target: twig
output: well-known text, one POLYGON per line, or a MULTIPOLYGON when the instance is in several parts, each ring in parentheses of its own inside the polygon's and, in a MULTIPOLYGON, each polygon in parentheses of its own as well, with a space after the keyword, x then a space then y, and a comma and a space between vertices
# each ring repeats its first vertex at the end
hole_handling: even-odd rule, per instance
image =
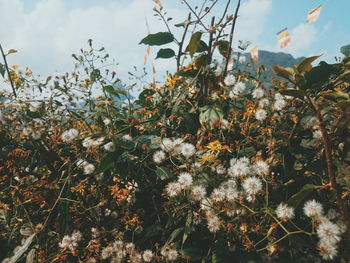
POLYGON ((5 55, 2 47, 0 43, 0 48, 2 55, 5 65, 5 66, 8 76, 12 89, 13 93, 15 97, 16 99, 17 97, 16 91, 14 85, 14 84, 11 77, 8 65, 6 58, 6 55, 5 55))
POLYGON ((49 214, 44 222, 42 227, 41 230, 42 231, 45 227, 49 219, 52 212, 55 208, 57 204, 61 199, 61 197, 62 195, 69 178, 70 178, 70 174, 69 176, 68 174, 63 185, 61 189, 57 199, 56 200, 49 213, 49 214))
POLYGON ((220 25, 225 17, 226 14, 231 1, 232 0, 228 0, 224 11, 222 16, 218 23, 220 25))
POLYGON ((348 238, 350 241, 350 218, 347 209, 346 205, 343 200, 341 195, 341 189, 337 183, 334 169, 334 165, 332 157, 332 148, 331 144, 330 137, 326 128, 326 125, 324 121, 320 111, 316 103, 311 97, 306 94, 306 98, 307 98, 309 102, 311 107, 314 111, 318 120, 322 136, 323 143, 326 160, 327 171, 328 175, 330 181, 331 189, 335 195, 337 205, 342 215, 347 226, 348 234, 348 238))
POLYGON ((228 65, 230 56, 231 56, 232 48, 232 44, 234 31, 236 23, 237 17, 238 17, 238 13, 240 6, 240 4, 241 0, 238 0, 238 2, 236 8, 235 13, 232 24, 229 40, 229 47, 228 54, 227 54, 225 66, 223 76, 224 77, 226 76, 227 72, 228 65))
POLYGON ((190 23, 191 15, 191 13, 189 13, 188 18, 186 22, 186 23, 183 35, 180 44, 179 42, 179 47, 177 59, 177 71, 179 71, 180 65, 180 60, 182 53, 182 49, 185 39, 185 37, 187 33, 190 23))
POLYGON ((187 2, 188 1, 184 0, 183 1, 187 6, 191 12, 195 15, 199 23, 203 26, 206 31, 208 31, 208 29, 203 23, 201 19, 193 9, 187 2))

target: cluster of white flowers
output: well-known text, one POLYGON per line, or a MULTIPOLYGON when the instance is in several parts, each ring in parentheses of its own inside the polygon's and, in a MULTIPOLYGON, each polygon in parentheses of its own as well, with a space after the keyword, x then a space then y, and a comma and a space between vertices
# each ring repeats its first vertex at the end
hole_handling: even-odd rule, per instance
POLYGON ((43 129, 39 128, 34 129, 30 127, 24 127, 22 130, 23 135, 32 137, 35 140, 37 140, 41 138, 42 134, 41 130, 43 129))
POLYGON ((262 190, 262 184, 261 180, 258 177, 254 176, 250 176, 252 177, 248 177, 243 181, 242 186, 244 190, 248 195, 248 196, 252 196, 257 194, 258 193, 262 190))
POLYGON ((94 139, 90 137, 86 138, 85 138, 82 143, 83 147, 88 148, 101 146, 100 145, 104 142, 105 138, 103 137, 101 137, 97 139, 94 139))
POLYGON ((194 145, 190 143, 184 143, 182 139, 176 138, 177 139, 169 138, 164 138, 161 143, 161 149, 163 150, 156 151, 153 156, 153 159, 155 163, 159 164, 163 162, 166 158, 166 152, 173 156, 182 156, 188 159, 195 155, 196 151, 196 149, 194 145))
POLYGON ((263 176, 264 175, 268 175, 270 170, 270 168, 268 164, 267 162, 266 164, 266 162, 262 160, 258 160, 258 162, 257 160, 253 166, 253 170, 254 170, 256 174, 263 176))
POLYGON ((210 199, 214 202, 221 202, 226 200, 227 201, 232 201, 238 198, 240 193, 239 192, 238 190, 236 181, 232 179, 230 179, 220 184, 222 185, 220 185, 217 189, 216 187, 211 194, 210 199))
POLYGON ((207 226, 209 231, 214 233, 218 231, 220 229, 221 223, 220 218, 210 210, 207 210, 206 212, 207 226))
POLYGON ((242 157, 238 159, 236 159, 234 158, 230 160, 230 166, 228 170, 228 174, 231 176, 236 177, 243 177, 247 175, 251 172, 250 162, 248 158, 246 157, 242 157))
POLYGON ((261 121, 265 120, 267 116, 267 112, 263 109, 260 109, 256 111, 255 114, 255 118, 260 121, 261 121))
POLYGON ((232 74, 230 74, 226 76, 224 80, 224 84, 227 86, 233 86, 235 84, 236 80, 235 76, 232 74))
POLYGON ((114 152, 116 148, 115 144, 113 144, 115 143, 111 141, 111 142, 106 143, 103 147, 105 151, 110 152, 114 152))
POLYGON ((95 170, 95 166, 92 164, 84 160, 78 160, 76 164, 77 166, 78 167, 83 169, 84 170, 84 174, 88 175, 93 173, 95 170))
POLYGON ((335 219, 341 217, 335 210, 331 209, 328 211, 327 215, 324 215, 323 205, 315 200, 308 200, 304 205, 303 209, 306 216, 313 218, 315 222, 319 222, 316 226, 316 232, 319 238, 318 248, 321 256, 326 260, 333 260, 338 252, 338 244, 341 240, 341 236, 346 230, 344 223, 340 220, 336 223, 331 222, 331 219, 335 219))
POLYGON ((308 200, 304 205, 303 210, 305 215, 312 218, 318 218, 322 216, 323 216, 324 213, 323 209, 322 204, 321 204, 315 200, 308 200))
POLYGON ((192 177, 189 173, 185 172, 183 173, 181 173, 178 178, 178 182, 181 186, 183 189, 187 189, 192 185, 193 181, 192 177))
POLYGON ((145 250, 143 253, 138 251, 135 247, 135 243, 127 243, 120 240, 118 240, 110 244, 106 247, 102 249, 101 254, 101 258, 105 260, 110 258, 110 262, 114 263, 118 263, 122 262, 128 258, 128 262, 138 263, 145 262, 151 262, 154 256, 152 251, 150 250, 145 250))
POLYGON ((187 143, 181 143, 180 146, 180 151, 183 156, 188 159, 192 157, 195 154, 196 150, 195 146, 193 144, 187 143))
POLYGON ((161 250, 161 254, 165 259, 167 261, 173 261, 177 259, 179 255, 177 250, 167 247, 163 247, 161 250))
POLYGON ((163 162, 166 158, 166 155, 164 151, 160 150, 156 151, 153 155, 153 159, 155 163, 159 164, 163 162))
POLYGON ((239 83, 236 83, 232 90, 230 91, 229 96, 230 98, 234 98, 238 96, 240 94, 245 91, 246 87, 245 83, 241 82, 237 82, 239 83))
POLYGON ((320 129, 314 129, 313 132, 313 138, 319 140, 323 139, 322 138, 322 133, 320 129))
POLYGON ((80 231, 75 231, 69 236, 70 235, 65 235, 62 240, 59 244, 59 247, 63 249, 68 249, 72 251, 75 250, 78 245, 78 242, 82 239, 82 235, 80 231))
POLYGON ((200 201, 204 199, 207 193, 205 187, 200 185, 196 185, 198 186, 194 186, 191 191, 190 198, 195 201, 200 201))
POLYGON ((275 96, 274 109, 278 111, 282 110, 287 104, 286 100, 285 100, 284 96, 279 93, 276 93, 275 96))
POLYGON ((256 88, 252 93, 253 98, 257 99, 261 99, 265 94, 265 91, 261 88, 256 88))
POLYGON ((172 182, 166 185, 166 192, 169 197, 174 197, 178 195, 184 190, 188 189, 192 186, 193 182, 193 178, 192 178, 191 174, 187 173, 188 172, 184 172, 180 174, 177 181, 176 182, 172 182))
POLYGON ((80 132, 76 129, 72 128, 68 130, 63 132, 61 135, 62 141, 66 143, 68 143, 72 141, 78 137, 79 133, 80 132))
POLYGON ((287 205, 288 204, 280 203, 276 209, 276 213, 277 217, 283 220, 284 221, 288 221, 288 220, 293 218, 294 216, 294 208, 287 205))
POLYGON ((270 103, 270 101, 266 98, 264 98, 258 101, 260 102, 258 103, 259 107, 265 108, 264 107, 269 105, 270 103))

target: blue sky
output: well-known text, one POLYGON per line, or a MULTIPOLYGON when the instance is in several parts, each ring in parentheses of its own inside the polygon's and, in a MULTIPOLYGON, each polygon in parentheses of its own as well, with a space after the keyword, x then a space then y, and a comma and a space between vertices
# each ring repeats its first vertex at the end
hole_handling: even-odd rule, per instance
MULTIPOLYGON (((73 67, 72 53, 78 52, 81 47, 86 47, 86 40, 92 38, 97 45, 105 46, 111 56, 119 62, 118 71, 122 79, 127 77, 127 72, 134 66, 143 67, 143 58, 146 47, 137 44, 147 34, 145 19, 147 18, 152 33, 165 30, 164 25, 153 17, 152 7, 156 4, 151 0, 0 0, 0 40, 5 49, 18 49, 18 53, 11 55, 9 64, 17 64, 29 66, 37 74, 44 76, 57 72, 70 71, 73 67)), ((349 17, 350 5, 350 0, 242 0, 242 7, 238 21, 236 39, 248 40, 252 42, 252 46, 267 50, 290 53, 294 56, 309 56, 323 53, 323 59, 333 62, 334 55, 340 55, 339 47, 350 43, 349 17), (276 33, 285 27, 289 28, 293 42, 287 49, 279 49, 276 38, 276 33), (320 4, 324 5, 320 18, 312 25, 305 22, 307 12, 320 4)), ((173 17, 175 22, 181 22, 186 18, 188 10, 179 0, 161 0, 169 15, 173 17)), ((172 70, 176 64, 172 61, 156 60, 155 66, 158 73, 162 76, 166 69, 172 70)), ((213 14, 218 14, 226 1, 219 0, 219 4, 213 14)), ((194 4, 202 4, 204 0, 187 0, 194 4)), ((151 58, 155 56, 157 49, 153 48, 151 58)), ((150 63, 146 67, 150 72, 150 63)), ((231 11, 235 10, 232 4, 231 11)), ((232 0, 233 5, 237 2, 232 0)))

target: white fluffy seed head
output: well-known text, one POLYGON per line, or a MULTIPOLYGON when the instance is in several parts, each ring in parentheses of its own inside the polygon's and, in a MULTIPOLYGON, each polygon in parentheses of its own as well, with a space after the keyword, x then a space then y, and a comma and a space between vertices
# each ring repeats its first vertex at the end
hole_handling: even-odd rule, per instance
POLYGON ((285 221, 286 221, 293 218, 294 216, 294 208, 290 207, 287 205, 283 203, 282 203, 277 207, 276 212, 277 217, 285 221))
POLYGON ((260 110, 257 110, 255 114, 255 118, 260 121, 261 121, 265 120, 267 116, 267 112, 263 109, 258 109, 260 110))
POLYGON ((108 152, 114 152, 116 148, 114 142, 109 142, 103 146, 104 150, 108 152))
POLYGON ((165 152, 161 150, 156 151, 153 155, 153 159, 155 163, 159 164, 163 162, 165 160, 166 156, 165 152))
POLYGON ((340 238, 341 233, 340 229, 338 225, 333 223, 329 221, 325 221, 327 222, 322 223, 317 227, 316 231, 321 243, 336 244, 341 240, 341 236, 340 238))
POLYGON ((188 159, 192 157, 196 152, 196 150, 195 146, 189 143, 181 143, 180 146, 180 151, 183 156, 188 159))
POLYGON ((279 99, 281 100, 276 100, 274 104, 274 109, 278 111, 282 110, 286 105, 287 104, 285 100, 283 99, 279 99))
POLYGON ((189 173, 185 172, 183 173, 181 173, 178 178, 178 183, 183 187, 181 188, 185 189, 191 186, 193 182, 192 176, 189 173))
POLYGON ((203 200, 205 198, 206 194, 206 189, 202 186, 194 186, 192 189, 191 194, 190 196, 192 200, 199 201, 203 200))
POLYGON ((256 174, 261 175, 268 175, 269 173, 269 165, 265 162, 266 161, 260 160, 256 162, 253 167, 256 174))
POLYGON ((143 260, 146 262, 151 262, 153 258, 153 254, 151 250, 145 250, 142 255, 143 260))
POLYGON ((242 186, 245 192, 249 195, 254 195, 258 193, 262 190, 262 183, 260 179, 254 176, 250 177, 249 177, 244 180, 242 186))
POLYGON ((235 79, 234 75, 230 74, 226 76, 224 80, 224 84, 227 86, 230 86, 234 85, 235 81, 236 83, 236 77, 235 79))
POLYGON ((61 135, 61 137, 62 141, 68 143, 72 141, 79 135, 79 131, 73 128, 71 129, 70 129, 66 131, 64 131, 61 135))
POLYGON ((253 98, 258 99, 262 98, 264 96, 265 92, 262 88, 256 88, 253 92, 252 94, 253 98))
POLYGON ((323 214, 323 209, 322 204, 321 204, 315 200, 308 200, 304 205, 303 210, 305 215, 309 217, 312 217, 317 218, 322 216, 323 214))
POLYGON ((87 175, 92 174, 95 170, 95 166, 93 164, 89 163, 88 162, 85 166, 84 164, 83 170, 84 168, 84 173, 87 175))

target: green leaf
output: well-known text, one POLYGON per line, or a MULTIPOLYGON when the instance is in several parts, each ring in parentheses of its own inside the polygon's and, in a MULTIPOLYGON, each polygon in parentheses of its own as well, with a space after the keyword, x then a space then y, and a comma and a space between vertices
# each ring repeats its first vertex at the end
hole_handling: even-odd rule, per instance
POLYGON ((127 95, 125 91, 119 89, 115 89, 112 85, 106 85, 108 86, 104 86, 103 88, 107 93, 118 96, 118 98, 120 94, 125 96, 127 95))
POLYGON ((179 23, 177 24, 173 25, 176 27, 185 27, 185 23, 179 23))
POLYGON ((190 41, 186 49, 189 52, 192 57, 194 53, 196 53, 200 45, 200 41, 202 34, 202 32, 195 32, 191 37, 190 41))
POLYGON ((170 43, 174 41, 174 37, 171 33, 167 32, 159 32, 155 34, 149 34, 148 36, 141 40, 139 44, 144 44, 152 46, 157 46, 166 44, 170 43))
POLYGON ((287 203, 291 206, 296 207, 316 188, 316 186, 312 184, 307 184, 302 187, 302 188, 299 192, 295 194, 290 198, 289 199, 287 203))
POLYGON ((164 181, 165 180, 171 179, 173 176, 169 169, 165 167, 157 167, 156 173, 159 178, 164 181))
POLYGON ((319 65, 320 66, 313 67, 310 71, 305 74, 305 78, 307 82, 308 87, 306 88, 310 88, 315 84, 319 85, 328 80, 331 75, 332 74, 336 72, 335 68, 323 61, 321 61, 319 65))
POLYGON ((113 167, 114 166, 115 156, 116 158, 115 153, 107 153, 102 159, 96 171, 96 173, 100 173, 105 171, 113 167))
POLYGON ((305 95, 303 91, 301 90, 291 89, 287 89, 285 90, 280 90, 280 93, 283 95, 290 96, 298 98, 302 100, 304 100, 304 95, 305 95))
POLYGON ((321 56, 314 56, 306 58, 297 66, 297 68, 298 72, 301 73, 307 72, 311 70, 312 68, 312 67, 311 63, 320 57, 321 56))
POLYGON ((182 227, 175 229, 170 236, 166 243, 167 244, 168 244, 174 241, 181 233, 184 229, 185 228, 182 227))
POLYGON ((156 91, 152 89, 145 89, 145 90, 141 92, 137 101, 135 102, 138 104, 145 107, 145 106, 148 107, 152 105, 152 103, 148 98, 156 93, 156 91))
POLYGON ((213 128, 215 123, 216 123, 223 118, 223 114, 220 108, 214 105, 215 106, 208 106, 204 107, 201 109, 202 111, 200 114, 199 118, 201 125, 209 129, 209 128, 213 128))
POLYGON ((167 48, 165 49, 160 49, 157 54, 156 59, 161 58, 165 58, 163 59, 174 57, 175 55, 175 54, 174 50, 170 49, 171 48, 167 48))
POLYGON ((194 59, 194 63, 197 69, 201 69, 203 67, 207 66, 209 62, 208 55, 204 53, 203 53, 199 55, 194 59))
POLYGON ((342 46, 340 50, 342 54, 346 56, 347 57, 349 57, 350 55, 350 45, 345 45, 347 46, 342 46))
POLYGON ((288 67, 286 68, 281 66, 275 65, 274 65, 271 67, 274 73, 278 76, 283 78, 288 79, 290 80, 293 76, 295 72, 294 72, 293 68, 288 67))
POLYGON ((227 57, 229 53, 230 47, 229 42, 224 40, 219 40, 221 41, 217 41, 216 43, 218 46, 219 51, 222 56, 227 57))

